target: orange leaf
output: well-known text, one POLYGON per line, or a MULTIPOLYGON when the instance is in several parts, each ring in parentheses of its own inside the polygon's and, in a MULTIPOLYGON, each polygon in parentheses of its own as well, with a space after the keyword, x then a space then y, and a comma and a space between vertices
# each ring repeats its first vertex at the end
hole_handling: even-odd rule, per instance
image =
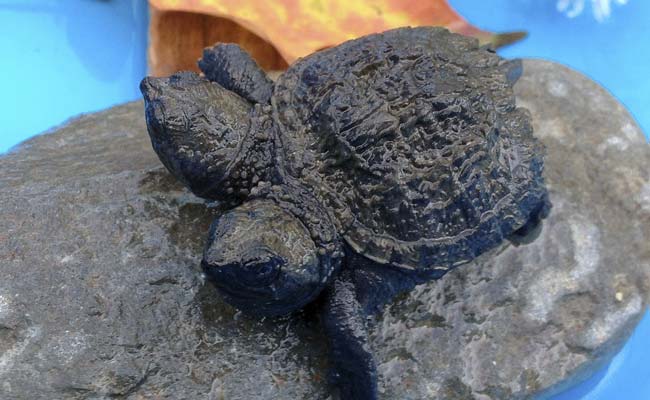
POLYGON ((299 57, 303 57, 316 51, 361 36, 403 26, 444 26, 455 32, 476 37, 483 43, 491 42, 498 46, 514 41, 522 37, 521 33, 497 35, 479 29, 470 25, 447 4, 446 0, 368 0, 364 1, 344 0, 281 0, 277 1, 261 0, 150 0, 150 4, 160 11, 182 11, 216 16, 234 21, 274 46, 287 63, 291 63, 299 57))

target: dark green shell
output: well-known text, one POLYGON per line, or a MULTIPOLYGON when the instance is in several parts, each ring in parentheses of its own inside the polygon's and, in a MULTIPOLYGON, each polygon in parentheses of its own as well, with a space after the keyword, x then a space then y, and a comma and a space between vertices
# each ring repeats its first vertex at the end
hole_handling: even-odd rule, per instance
POLYGON ((546 198, 543 180, 543 146, 534 138, 528 110, 516 107, 512 87, 521 72, 521 63, 503 59, 490 50, 479 47, 477 41, 437 28, 402 28, 351 41, 299 60, 278 79, 272 100, 274 116, 279 123, 289 173, 304 183, 327 208, 347 243, 356 251, 376 261, 412 269, 439 269, 443 271, 472 259, 521 227, 546 198))

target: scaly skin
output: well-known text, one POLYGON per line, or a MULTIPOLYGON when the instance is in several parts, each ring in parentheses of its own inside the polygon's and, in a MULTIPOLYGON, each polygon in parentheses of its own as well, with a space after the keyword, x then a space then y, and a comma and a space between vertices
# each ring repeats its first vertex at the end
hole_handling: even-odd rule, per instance
POLYGON ((473 40, 436 28, 403 28, 358 39, 299 60, 273 84, 251 58, 236 45, 219 45, 205 50, 199 65, 206 77, 187 72, 164 78, 145 78, 140 86, 145 98, 147 126, 154 147, 164 165, 196 195, 221 202, 224 212, 213 222, 201 265, 227 301, 248 313, 262 316, 288 314, 323 295, 322 322, 329 341, 332 382, 343 399, 376 399, 378 375, 367 335, 367 315, 377 312, 396 295, 443 274, 511 238, 515 244, 533 240, 535 227, 551 209, 542 176, 544 147, 533 137, 528 111, 516 107, 511 88, 521 72, 521 63, 505 61, 473 40))

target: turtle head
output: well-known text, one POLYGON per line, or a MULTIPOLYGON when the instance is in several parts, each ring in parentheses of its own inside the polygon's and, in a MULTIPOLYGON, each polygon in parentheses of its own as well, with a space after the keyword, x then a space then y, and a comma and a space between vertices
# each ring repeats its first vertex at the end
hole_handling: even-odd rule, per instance
POLYGON ((298 310, 316 298, 327 284, 338 268, 340 261, 333 253, 334 245, 325 246, 314 240, 305 225, 292 214, 269 200, 253 200, 227 212, 216 219, 211 228, 203 257, 202 266, 208 278, 213 282, 226 301, 247 313, 262 316, 273 316, 286 314, 298 310))
POLYGON ((233 189, 228 190, 228 184, 231 180, 232 171, 236 166, 241 146, 249 135, 252 105, 236 94, 192 72, 181 72, 165 78, 146 77, 140 84, 145 103, 145 115, 148 131, 154 149, 162 162, 173 175, 181 181, 197 195, 208 199, 225 200, 233 193, 233 189))

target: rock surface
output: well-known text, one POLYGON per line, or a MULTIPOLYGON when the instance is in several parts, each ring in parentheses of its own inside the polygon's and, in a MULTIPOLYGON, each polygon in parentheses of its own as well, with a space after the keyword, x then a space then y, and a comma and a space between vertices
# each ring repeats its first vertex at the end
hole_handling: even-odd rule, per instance
MULTIPOLYGON (((152 151, 145 130, 141 103, 133 103, 78 118, 53 133, 32 139, 0 160, 0 398, 5 399, 283 399, 296 398, 327 399, 325 342, 313 312, 272 320, 254 320, 225 305, 199 272, 200 254, 214 211, 179 186, 163 168, 152 151)), ((650 147, 630 116, 608 93, 582 75, 550 62, 526 61, 524 75, 516 87, 519 102, 533 113, 536 133, 548 147, 546 174, 554 209, 534 242, 516 246, 509 244, 398 299, 376 318, 371 333, 381 375, 380 392, 385 399, 518 399, 545 396, 583 378, 607 361, 621 346, 644 312, 650 283, 650 147)))

